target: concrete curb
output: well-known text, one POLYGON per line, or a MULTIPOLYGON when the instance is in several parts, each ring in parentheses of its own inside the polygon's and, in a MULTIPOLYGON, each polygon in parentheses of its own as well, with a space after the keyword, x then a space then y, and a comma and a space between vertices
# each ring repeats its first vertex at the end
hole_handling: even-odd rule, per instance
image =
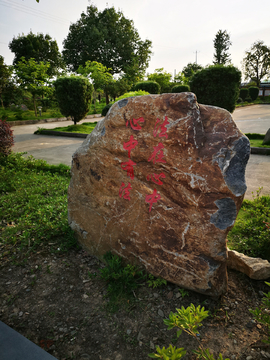
MULTIPOLYGON (((11 127, 14 126, 27 125, 38 124, 42 124, 46 123, 55 122, 69 121, 71 119, 64 117, 60 117, 62 118, 50 118, 38 120, 25 120, 13 121, 9 121, 8 123, 11 127)), ((94 114, 92 115, 88 115, 83 119, 99 118, 103 116, 100 114, 94 114)))
POLYGON ((47 130, 39 130, 39 133, 35 133, 35 135, 46 135, 59 136, 70 137, 81 138, 85 138, 90 134, 77 133, 65 132, 61 131, 47 130))
POLYGON ((270 155, 270 148, 265 148, 251 147, 251 154, 267 155, 270 155))

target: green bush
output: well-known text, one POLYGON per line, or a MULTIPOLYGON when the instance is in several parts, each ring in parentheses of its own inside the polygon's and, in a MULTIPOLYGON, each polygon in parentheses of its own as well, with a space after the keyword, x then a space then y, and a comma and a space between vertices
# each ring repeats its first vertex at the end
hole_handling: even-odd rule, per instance
POLYGON ((250 86, 248 90, 249 94, 249 95, 253 102, 254 101, 257 99, 259 92, 259 88, 254 86, 251 87, 250 86))
POLYGON ((93 88, 88 79, 82 76, 65 76, 57 79, 54 84, 56 91, 56 96, 59 106, 61 112, 64 116, 68 117, 70 116, 75 124, 85 117, 88 112, 90 107, 93 88))
POLYGON ((188 91, 190 91, 190 87, 187 85, 177 85, 172 88, 172 93, 190 92, 188 91))
POLYGON ((245 101, 245 100, 249 94, 249 90, 246 88, 241 88, 240 91, 240 95, 239 93, 240 98, 244 99, 242 100, 245 101))
POLYGON ((144 82, 139 82, 135 84, 134 89, 135 91, 140 90, 142 90, 150 93, 151 94, 159 94, 160 92, 160 86, 157 82, 153 81, 142 81, 144 82))
POLYGON ((110 108, 113 104, 112 103, 110 104, 105 105, 105 106, 102 110, 101 114, 102 116, 106 116, 110 108))
POLYGON ((7 124, 5 120, 0 120, 0 157, 3 156, 8 156, 11 152, 11 148, 14 144, 13 131, 8 123, 7 124))
POLYGON ((237 104, 244 102, 243 101, 243 100, 240 96, 237 100, 237 104))
POLYGON ((235 105, 239 95, 239 87, 241 79, 241 72, 237 68, 233 66, 213 65, 201 70, 193 75, 190 80, 190 85, 191 91, 195 93, 197 97, 198 102, 202 104, 218 106, 219 107, 224 108, 231 112, 235 109, 235 105))
MULTIPOLYGON (((149 93, 145 91, 141 90, 137 90, 139 91, 134 91, 126 93, 121 96, 117 98, 116 98, 115 102, 120 100, 124 99, 128 97, 141 96, 145 95, 149 95, 149 93)), ((114 101, 113 103, 107 104, 103 109, 101 114, 103 115, 101 116, 106 116, 110 108, 113 105, 114 101)))

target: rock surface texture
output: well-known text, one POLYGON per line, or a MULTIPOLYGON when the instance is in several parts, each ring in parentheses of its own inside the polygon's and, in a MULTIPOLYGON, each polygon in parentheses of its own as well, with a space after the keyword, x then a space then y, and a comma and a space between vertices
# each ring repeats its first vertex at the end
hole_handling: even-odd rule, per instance
POLYGON ((72 169, 72 177, 69 189, 69 223, 76 233, 80 242, 92 254, 100 258, 109 250, 130 262, 144 266, 148 272, 189 289, 214 296, 219 296, 227 291, 227 277, 226 262, 227 258, 226 235, 233 225, 246 191, 245 178, 245 169, 250 153, 249 141, 238 129, 228 111, 216 107, 199 105, 194 94, 190 93, 151 95, 124 99, 114 104, 107 115, 96 127, 73 156, 72 169))
POLYGON ((230 250, 228 248, 228 259, 227 263, 228 267, 241 272, 248 276, 252 279, 259 280, 265 280, 270 278, 270 263, 266 260, 259 258, 252 258, 245 255, 236 251, 230 250))

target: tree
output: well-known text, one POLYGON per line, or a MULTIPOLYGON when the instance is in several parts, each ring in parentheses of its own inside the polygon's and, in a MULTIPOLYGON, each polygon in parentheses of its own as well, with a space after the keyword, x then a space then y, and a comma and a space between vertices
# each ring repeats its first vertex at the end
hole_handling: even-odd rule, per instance
POLYGON ((246 56, 244 58, 242 63, 246 81, 247 80, 251 79, 256 82, 257 87, 259 87, 261 81, 265 76, 270 75, 270 48, 265 45, 263 41, 259 40, 259 41, 253 43, 250 49, 245 52, 246 56))
POLYGON ((3 94, 5 89, 8 85, 9 84, 11 75, 13 70, 11 69, 13 68, 4 64, 4 59, 0 54, 0 93, 1 105, 3 109, 4 107, 3 98, 3 94))
POLYGON ((199 71, 203 69, 204 68, 200 65, 196 63, 189 63, 183 68, 182 73, 183 74, 185 78, 189 78, 194 74, 199 71))
POLYGON ((152 44, 149 40, 142 41, 134 25, 132 20, 126 19, 121 11, 116 11, 114 7, 105 9, 101 12, 93 5, 89 5, 87 9, 86 13, 82 13, 80 19, 75 23, 70 26, 68 35, 63 44, 63 57, 70 70, 76 71, 80 65, 84 66, 87 61, 96 61, 111 69, 112 74, 124 72, 125 74, 129 67, 133 67, 137 64, 139 71, 145 71, 149 63, 151 52, 150 48, 152 44))
POLYGON ((16 66, 15 70, 20 86, 28 90, 32 94, 35 113, 35 116, 37 116, 36 101, 36 96, 41 95, 44 90, 44 87, 49 78, 48 71, 50 67, 50 63, 41 62, 36 62, 32 57, 27 61, 23 56, 16 66))
POLYGON ((235 67, 231 65, 227 66, 221 65, 212 65, 194 74, 190 80, 190 85, 191 91, 195 93, 197 97, 198 102, 202 104, 208 105, 212 105, 224 108, 231 112, 235 109, 236 100, 238 99, 240 82, 241 82, 241 72, 235 67))
POLYGON ((70 116, 75 124, 85 117, 89 110, 90 106, 93 89, 93 85, 89 81, 88 79, 82 76, 76 76, 72 75, 72 76, 59 77, 54 83, 56 91, 56 96, 59 106, 61 112, 64 116, 68 117, 70 116))
POLYGON ((90 78, 92 80, 94 88, 94 101, 95 111, 96 109, 96 97, 98 92, 103 91, 105 90, 106 96, 106 101, 107 105, 109 103, 108 99, 108 95, 106 91, 106 87, 113 79, 112 73, 108 72, 112 69, 109 69, 105 66, 95 61, 87 61, 84 67, 80 65, 77 71, 78 73, 90 78))
POLYGON ((155 72, 147 76, 149 81, 153 81, 157 82, 160 86, 160 93, 163 93, 170 92, 173 84, 171 82, 172 75, 164 70, 164 68, 158 68, 160 69, 155 69, 155 72))
POLYGON ((27 35, 20 35, 16 38, 15 36, 9 44, 9 49, 16 55, 12 64, 16 66, 23 56, 27 61, 31 58, 38 62, 44 61, 49 63, 50 67, 48 71, 49 76, 58 75, 61 69, 64 65, 61 55, 58 48, 57 42, 51 38, 47 33, 46 35, 40 34, 35 35, 31 32, 27 35))
POLYGON ((213 63, 216 64, 221 64, 225 65, 226 63, 230 63, 230 54, 228 53, 229 47, 233 44, 230 40, 230 36, 225 29, 224 31, 220 30, 219 30, 215 36, 214 41, 213 39, 215 51, 214 55, 214 59, 213 63))

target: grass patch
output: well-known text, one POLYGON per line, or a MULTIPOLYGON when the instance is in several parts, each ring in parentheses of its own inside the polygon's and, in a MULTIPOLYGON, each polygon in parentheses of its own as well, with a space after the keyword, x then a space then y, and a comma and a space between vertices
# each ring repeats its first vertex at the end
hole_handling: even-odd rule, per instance
POLYGON ((252 133, 247 133, 245 134, 249 139, 251 147, 257 147, 266 148, 270 148, 270 144, 264 145, 262 144, 265 136, 264 134, 252 133))
POLYGON ((34 251, 43 247, 49 247, 50 252, 57 252, 66 251, 77 244, 73 233, 68 224, 67 213, 67 191, 70 180, 70 168, 65 165, 56 166, 47 164, 44 160, 35 160, 33 157, 23 158, 22 153, 12 153, 7 157, 0 157, 0 230, 1 246, 3 250, 0 254, 0 259, 13 254, 13 258, 19 258, 26 255, 29 251, 34 251))
POLYGON ((146 279, 146 274, 142 271, 138 270, 135 266, 129 264, 125 266, 121 258, 109 252, 104 255, 104 259, 106 262, 106 267, 101 270, 101 278, 106 281, 108 285, 107 289, 108 299, 109 297, 108 310, 111 312, 115 312, 119 309, 120 305, 126 305, 130 306, 134 297, 134 290, 138 288, 140 284, 146 279))
MULTIPOLYGON (((74 133, 79 133, 90 134, 96 126, 97 122, 91 123, 86 122, 82 124, 72 125, 70 125, 66 127, 58 127, 50 130, 67 132, 74 133)), ((47 129, 43 129, 41 130, 45 130, 47 129)))
POLYGON ((257 196, 253 201, 248 200, 244 200, 233 228, 228 235, 228 244, 229 248, 245 254, 252 257, 259 257, 270 261, 270 196, 259 196, 259 190, 257 196))

